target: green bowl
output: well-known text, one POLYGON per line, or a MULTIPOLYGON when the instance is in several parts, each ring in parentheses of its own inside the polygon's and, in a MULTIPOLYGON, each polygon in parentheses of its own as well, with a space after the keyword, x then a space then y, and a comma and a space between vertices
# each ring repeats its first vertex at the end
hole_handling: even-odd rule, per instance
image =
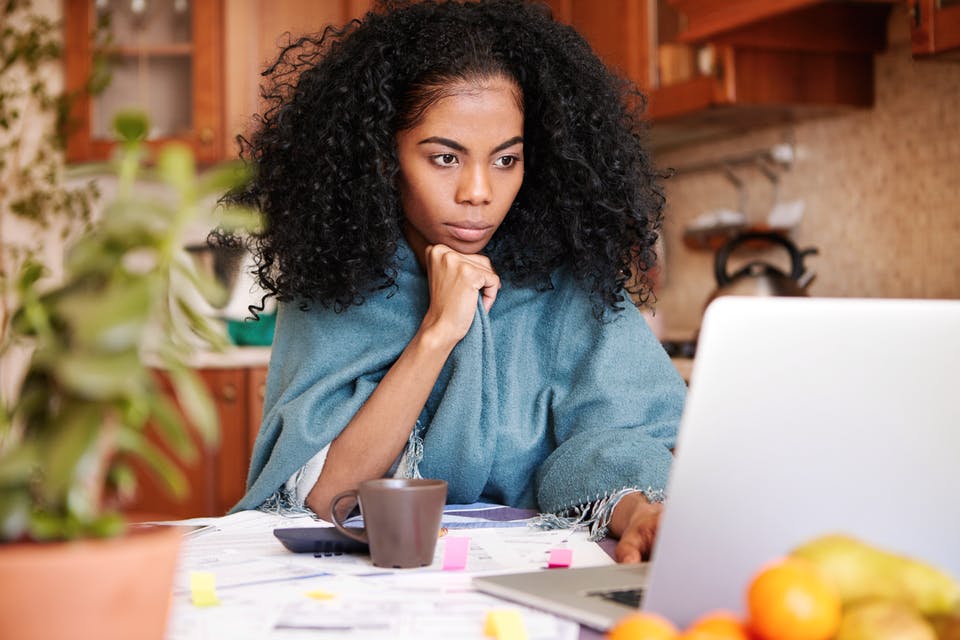
POLYGON ((272 344, 276 320, 276 313, 269 314, 261 313, 258 320, 249 319, 235 320, 230 319, 226 321, 228 335, 234 344, 240 346, 268 346, 272 344))

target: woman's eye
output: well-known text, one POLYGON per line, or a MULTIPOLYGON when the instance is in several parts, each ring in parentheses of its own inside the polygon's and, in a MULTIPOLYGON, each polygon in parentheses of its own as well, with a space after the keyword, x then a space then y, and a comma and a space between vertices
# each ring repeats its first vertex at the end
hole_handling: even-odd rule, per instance
POLYGON ((431 157, 434 163, 440 166, 452 166, 456 164, 457 160, 456 155, 447 153, 445 154, 438 154, 431 157))
POLYGON ((497 159, 494 164, 499 167, 503 168, 507 168, 515 165, 518 161, 518 157, 510 155, 512 156, 503 156, 497 159))

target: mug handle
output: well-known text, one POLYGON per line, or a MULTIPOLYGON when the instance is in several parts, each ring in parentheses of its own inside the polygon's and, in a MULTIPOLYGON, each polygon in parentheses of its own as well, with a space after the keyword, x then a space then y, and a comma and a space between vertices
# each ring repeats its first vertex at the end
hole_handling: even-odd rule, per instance
POLYGON ((336 529, 348 537, 361 542, 369 544, 369 540, 365 528, 345 527, 338 517, 336 507, 340 501, 349 497, 358 500, 358 494, 357 490, 353 489, 344 491, 338 494, 331 500, 330 507, 331 518, 336 529))

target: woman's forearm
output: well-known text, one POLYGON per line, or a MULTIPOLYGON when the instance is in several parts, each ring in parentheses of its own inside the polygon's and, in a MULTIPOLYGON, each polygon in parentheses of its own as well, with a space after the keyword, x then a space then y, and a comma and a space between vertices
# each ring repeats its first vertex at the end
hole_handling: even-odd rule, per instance
POLYGON ((321 474, 306 499, 307 505, 322 518, 330 520, 329 503, 338 492, 354 488, 362 481, 383 476, 401 453, 447 358, 456 342, 443 337, 429 327, 421 327, 368 399, 345 428, 331 443, 321 474))

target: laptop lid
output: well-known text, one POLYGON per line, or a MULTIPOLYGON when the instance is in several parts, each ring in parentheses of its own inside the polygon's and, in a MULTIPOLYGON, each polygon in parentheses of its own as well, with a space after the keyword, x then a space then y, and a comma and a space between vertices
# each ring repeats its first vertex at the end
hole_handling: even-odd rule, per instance
POLYGON ((746 585, 760 566, 804 541, 827 532, 842 531, 884 547, 931 561, 954 576, 960 576, 960 511, 956 506, 960 467, 960 301, 798 298, 722 298, 713 302, 705 314, 669 485, 667 506, 661 520, 643 606, 684 625, 711 609, 724 608, 742 612, 746 585))
POLYGON ((723 297, 711 304, 704 319, 669 486, 667 502, 649 567, 614 566, 474 578, 478 589, 567 616, 598 629, 605 629, 631 610, 596 594, 645 585, 641 607, 664 615, 683 626, 710 610, 724 608, 743 613, 746 586, 760 566, 817 535, 843 530, 872 543, 932 562, 960 578, 960 509, 956 509, 955 487, 960 486, 960 333, 960 301, 885 300, 723 297))

